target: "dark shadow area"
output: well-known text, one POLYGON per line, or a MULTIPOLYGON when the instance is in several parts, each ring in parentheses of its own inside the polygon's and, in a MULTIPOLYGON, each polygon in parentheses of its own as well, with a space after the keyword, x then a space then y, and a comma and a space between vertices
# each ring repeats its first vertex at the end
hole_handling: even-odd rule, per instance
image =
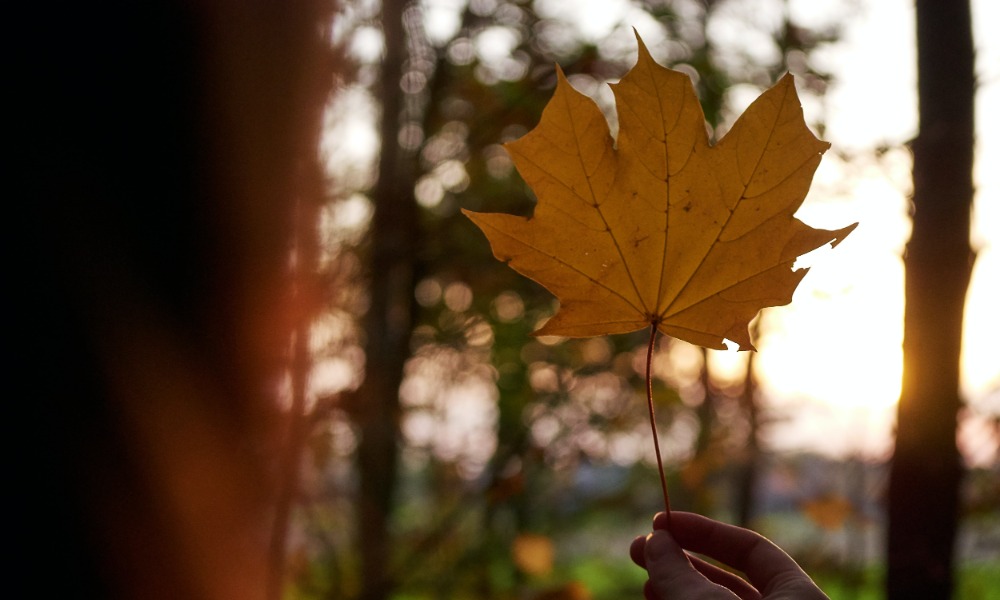
POLYGON ((16 445, 11 454, 23 479, 16 485, 18 553, 32 568, 17 569, 23 594, 52 597, 60 590, 81 598, 262 598, 265 594, 267 513, 273 487, 269 471, 277 421, 268 418, 284 347, 288 344, 287 270, 297 167, 310 148, 323 97, 319 75, 318 2, 178 2, 143 3, 56 3, 33 7, 19 24, 16 82, 10 94, 23 103, 16 116, 24 186, 12 201, 27 214, 16 220, 13 260, 28 276, 17 281, 12 342, 16 445))

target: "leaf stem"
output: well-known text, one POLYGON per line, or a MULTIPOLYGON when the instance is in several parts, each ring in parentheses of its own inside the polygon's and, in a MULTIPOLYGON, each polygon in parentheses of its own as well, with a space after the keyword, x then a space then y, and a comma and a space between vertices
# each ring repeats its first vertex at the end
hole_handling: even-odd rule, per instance
POLYGON ((657 464, 657 470, 659 475, 665 510, 667 521, 667 528, 669 531, 671 510, 665 475, 662 462, 655 419, 652 390, 652 376, 651 372, 653 351, 654 350, 658 324, 655 320, 651 325, 646 360, 646 380, 647 404, 657 464))

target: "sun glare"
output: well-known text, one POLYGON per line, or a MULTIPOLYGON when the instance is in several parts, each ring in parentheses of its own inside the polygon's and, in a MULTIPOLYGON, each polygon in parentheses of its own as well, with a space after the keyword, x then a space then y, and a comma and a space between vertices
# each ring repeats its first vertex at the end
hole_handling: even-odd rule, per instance
MULTIPOLYGON (((912 5, 899 1, 870 5, 847 32, 843 49, 826 57, 838 73, 828 95, 826 137, 834 146, 819 168, 812 192, 797 216, 810 225, 831 228, 859 220, 860 227, 831 254, 821 250, 808 257, 814 268, 799 286, 792 305, 765 310, 757 371, 773 406, 797 405, 775 444, 840 453, 858 451, 881 452, 888 448, 902 377, 903 290, 904 276, 902 257, 909 231, 910 159, 902 144, 916 134, 915 60, 912 33, 912 5), (877 162, 845 164, 836 151, 854 151, 883 145, 893 148, 877 162), (900 26, 885 27, 888 14, 894 15, 900 26)), ((985 109, 1000 92, 995 66, 981 58, 976 182, 977 192, 972 244, 978 255, 967 301, 962 361, 963 393, 975 413, 986 418, 1000 416, 1000 312, 1000 263, 994 250, 1000 235, 1000 182, 997 171, 984 165, 997 164, 1000 118, 985 109)), ((976 45, 980 57, 996 56, 995 39, 980 34, 976 45)), ((998 8, 994 3, 976 2, 977 15, 998 8)))

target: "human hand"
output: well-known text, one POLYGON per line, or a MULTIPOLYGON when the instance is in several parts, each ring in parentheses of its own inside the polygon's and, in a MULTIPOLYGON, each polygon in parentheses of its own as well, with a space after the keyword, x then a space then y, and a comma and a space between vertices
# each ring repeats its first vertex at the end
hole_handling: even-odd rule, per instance
POLYGON ((635 563, 647 570, 649 577, 644 589, 647 600, 813 600, 829 600, 797 563, 776 545, 753 531, 721 523, 696 514, 672 511, 669 518, 670 529, 667 533, 667 515, 661 512, 654 517, 654 533, 634 539, 630 548, 630 556, 635 563), (707 556, 746 574, 747 580, 686 553, 684 549, 707 556))

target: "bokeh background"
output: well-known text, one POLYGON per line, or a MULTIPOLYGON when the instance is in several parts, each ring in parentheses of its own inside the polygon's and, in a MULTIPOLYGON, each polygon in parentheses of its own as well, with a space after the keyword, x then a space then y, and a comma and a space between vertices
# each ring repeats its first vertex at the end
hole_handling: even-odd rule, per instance
MULTIPOLYGON (((399 402, 381 414, 398 420, 398 457, 381 493, 387 516, 388 572, 398 598, 493 597, 615 598, 638 595, 642 578, 623 552, 632 536, 645 532, 659 501, 653 449, 641 399, 645 334, 578 340, 533 337, 529 334, 555 310, 548 293, 492 259, 485 239, 459 214, 459 208, 530 215, 533 199, 501 146, 532 128, 553 89, 557 62, 576 88, 596 100, 615 129, 614 101, 609 88, 636 60, 635 27, 659 62, 691 74, 716 140, 756 96, 787 70, 795 75, 808 123, 831 144, 798 217, 812 225, 831 229, 859 220, 859 229, 837 250, 813 252, 802 264, 814 265, 789 306, 765 310, 753 326, 759 354, 706 351, 675 340, 660 340, 654 362, 657 408, 674 506, 757 528, 783 545, 838 598, 877 597, 884 558, 885 498, 902 367, 904 247, 909 236, 910 142, 917 133, 914 7, 908 2, 685 1, 529 2, 430 0, 404 5, 401 37, 390 40, 375 3, 345 3, 335 19, 332 40, 343 50, 344 68, 328 105, 322 149, 329 191, 320 213, 319 277, 329 294, 309 330, 313 364, 302 401, 306 411, 321 411, 303 456, 303 479, 290 540, 293 597, 353 597, 365 587, 356 564, 366 537, 364 472, 366 461, 364 408, 351 403, 373 403, 365 378, 399 379, 399 402), (398 357, 372 357, 364 316, 375 301, 371 282, 394 273, 411 289, 388 291, 398 357), (383 223, 372 222, 377 202, 405 204, 410 193, 415 207, 394 208, 383 223), (399 62, 399 86, 379 84, 387 61, 399 62), (397 195, 383 196, 387 175, 397 195)), ((994 344, 998 336, 1000 187, 995 168, 1000 152, 1000 123, 989 107, 997 103, 1000 52, 987 30, 1000 19, 994 4, 973 2, 978 79, 976 190, 972 244, 978 255, 967 302, 962 363, 963 408, 957 438, 967 470, 959 548, 964 598, 984 598, 998 587, 1000 359, 994 344)))
MULTIPOLYGON (((573 340, 530 335, 557 308, 550 294, 492 257, 487 241, 459 209, 530 215, 535 201, 501 146, 534 128, 555 86, 555 65, 617 125, 610 88, 635 62, 637 30, 658 62, 691 75, 713 139, 720 139, 749 103, 787 71, 793 73, 809 127, 831 144, 798 217, 816 227, 860 226, 835 250, 821 248, 800 261, 812 267, 789 306, 766 309, 751 326, 758 352, 709 352, 662 336, 655 347, 653 389, 672 505, 761 530, 792 554, 835 600, 887 598, 890 485, 899 398, 905 396, 903 338, 915 155, 919 156, 915 1, 887 0, 152 0, 141 3, 28 3, 12 23, 14 159, 9 252, 10 460, 15 472, 11 588, 39 597, 248 600, 612 599, 641 597, 644 573, 626 558, 630 539, 647 532, 662 502, 644 401, 646 332, 573 340)), ((945 410, 943 436, 920 436, 906 448, 958 443, 957 455, 918 454, 927 472, 895 486, 917 506, 958 495, 957 523, 930 509, 910 531, 927 539, 955 534, 954 599, 1000 599, 1000 217, 1000 53, 997 2, 972 0, 972 41, 976 51, 974 199, 968 243, 976 255, 965 305, 959 398, 945 410), (962 469, 957 484, 939 476, 941 464, 962 469)), ((948 565, 940 564, 927 578, 947 583, 948 565)), ((957 6, 947 0, 920 0, 920 6, 957 6)))

